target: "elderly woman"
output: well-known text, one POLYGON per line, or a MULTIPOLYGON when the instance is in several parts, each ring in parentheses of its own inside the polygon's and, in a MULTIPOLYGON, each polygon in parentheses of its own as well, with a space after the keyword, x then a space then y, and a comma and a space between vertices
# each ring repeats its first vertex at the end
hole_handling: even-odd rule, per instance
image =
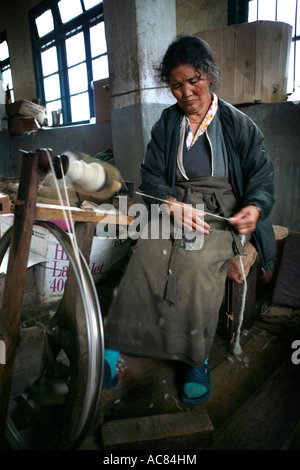
POLYGON ((177 103, 164 110, 159 120, 154 126, 141 168, 141 191, 149 208, 160 201, 165 201, 158 211, 149 210, 151 226, 169 214, 173 222, 169 236, 162 225, 159 238, 143 237, 138 242, 105 323, 105 377, 111 379, 115 374, 118 351, 129 354, 181 361, 187 365, 182 385, 181 400, 187 403, 201 403, 209 397, 211 385, 208 358, 214 340, 227 272, 227 261, 235 256, 244 254, 241 236, 251 239, 259 253, 263 270, 270 269, 275 262, 276 248, 273 230, 268 217, 274 203, 273 168, 264 147, 263 135, 254 123, 244 114, 215 95, 219 78, 218 71, 207 43, 195 36, 182 36, 175 39, 168 48, 158 70, 161 80, 168 85, 177 103), (178 228, 182 228, 182 237, 176 236, 178 228), (190 238, 191 233, 195 235, 194 243, 190 238))

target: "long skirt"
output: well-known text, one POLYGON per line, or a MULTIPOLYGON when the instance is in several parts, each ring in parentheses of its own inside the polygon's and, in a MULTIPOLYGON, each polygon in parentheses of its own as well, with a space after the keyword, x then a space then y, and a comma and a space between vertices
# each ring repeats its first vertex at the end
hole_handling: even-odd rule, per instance
MULTIPOLYGON (((200 367, 208 356, 213 343, 218 321, 218 317, 223 297, 227 272, 227 261, 237 254, 238 238, 224 219, 205 215, 205 219, 211 226, 211 233, 203 236, 201 249, 191 249, 191 242, 175 236, 177 227, 171 226, 170 236, 166 239, 163 226, 160 232, 160 236, 155 238, 151 237, 139 239, 135 251, 130 260, 104 323, 104 339, 106 348, 118 350, 123 353, 145 357, 179 360, 195 367, 200 367)), ((214 214, 228 217, 236 211, 236 203, 231 187, 226 178, 200 178, 176 184, 178 200, 194 205, 204 205, 204 210, 214 214)), ((149 234, 151 225, 160 221, 163 217, 159 214, 149 221, 149 234)))

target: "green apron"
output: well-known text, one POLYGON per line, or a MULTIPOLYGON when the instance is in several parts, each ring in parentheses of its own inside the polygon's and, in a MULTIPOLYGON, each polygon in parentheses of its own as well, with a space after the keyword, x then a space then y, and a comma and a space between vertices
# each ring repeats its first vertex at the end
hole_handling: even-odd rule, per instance
MULTIPOLYGON (((180 360, 194 367, 200 367, 209 354, 215 335, 220 307, 223 299, 227 269, 227 261, 237 254, 244 253, 239 237, 232 231, 232 227, 225 220, 207 215, 205 219, 211 226, 212 230, 209 235, 205 235, 202 249, 190 250, 184 240, 176 238, 176 231, 173 224, 170 238, 165 239, 163 229, 157 239, 139 239, 134 253, 131 258, 104 323, 105 348, 118 350, 122 353, 155 358, 180 360)), ((207 177, 177 183, 176 188, 179 200, 193 205, 204 204, 204 210, 222 216, 229 217, 236 212, 236 201, 227 178, 216 178, 207 177)), ((155 217, 148 221, 150 225, 159 221, 155 217)))

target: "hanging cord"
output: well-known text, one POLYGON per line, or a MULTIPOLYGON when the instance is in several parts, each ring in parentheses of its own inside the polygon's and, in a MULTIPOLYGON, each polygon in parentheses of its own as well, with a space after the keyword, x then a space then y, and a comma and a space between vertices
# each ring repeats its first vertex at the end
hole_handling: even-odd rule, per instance
MULTIPOLYGON (((233 353, 236 355, 240 355, 242 353, 242 349, 240 343, 240 338, 241 328, 243 323, 244 317, 245 306, 247 291, 247 281, 246 277, 243 263, 241 254, 239 257, 240 264, 243 280, 243 287, 242 298, 241 307, 239 315, 239 322, 235 337, 233 349, 233 353)), ((244 244, 243 239, 243 235, 242 238, 242 244, 244 244)))
POLYGON ((79 274, 86 301, 88 301, 89 297, 88 292, 88 287, 83 273, 79 250, 73 222, 71 209, 69 200, 67 187, 66 183, 65 176, 61 161, 60 162, 60 168, 62 176, 63 186, 64 191, 67 204, 67 212, 64 204, 61 192, 56 175, 51 156, 47 149, 47 154, 51 171, 52 172, 55 185, 60 203, 64 218, 70 238, 74 253, 79 269, 79 274), (69 220, 67 214, 68 210, 69 220))

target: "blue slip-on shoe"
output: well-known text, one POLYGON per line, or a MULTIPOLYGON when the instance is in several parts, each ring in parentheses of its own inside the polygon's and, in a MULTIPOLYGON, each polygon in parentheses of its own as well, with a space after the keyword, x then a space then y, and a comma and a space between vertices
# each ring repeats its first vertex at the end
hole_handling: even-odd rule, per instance
POLYGON ((184 379, 184 382, 182 386, 181 395, 180 399, 183 403, 192 404, 200 404, 204 402, 209 398, 211 391, 211 383, 210 370, 208 364, 205 362, 201 368, 197 368, 189 367, 184 379), (205 393, 198 396, 186 396, 185 392, 185 388, 187 384, 200 384, 206 389, 205 393))
POLYGON ((110 365, 109 365, 108 361, 104 360, 104 364, 103 381, 103 386, 104 388, 108 388, 116 386, 118 382, 118 378, 116 375, 113 377, 112 377, 110 365))

